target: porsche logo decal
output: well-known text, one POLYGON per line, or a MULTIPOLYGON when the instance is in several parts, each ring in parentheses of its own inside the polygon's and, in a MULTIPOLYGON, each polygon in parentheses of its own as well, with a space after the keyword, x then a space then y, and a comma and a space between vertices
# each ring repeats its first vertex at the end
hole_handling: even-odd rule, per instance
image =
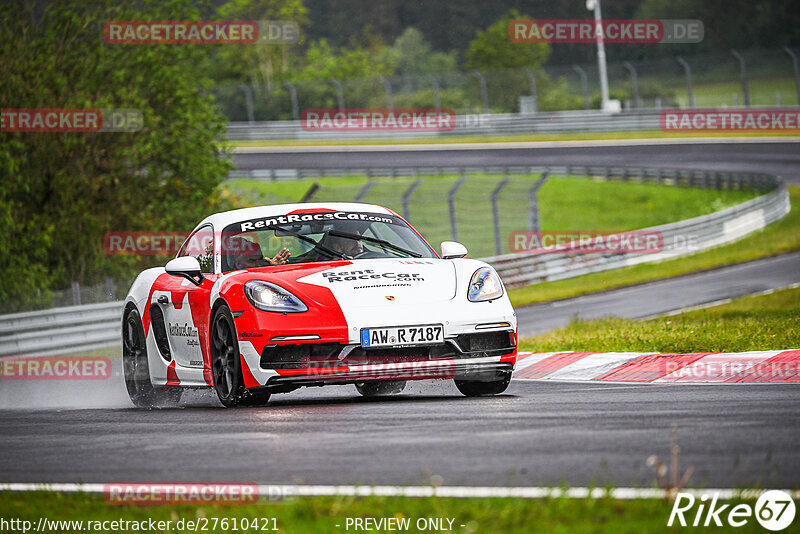
POLYGON ((384 297, 389 301, 394 301, 395 299, 395 297, 390 295, 388 295, 384 297))

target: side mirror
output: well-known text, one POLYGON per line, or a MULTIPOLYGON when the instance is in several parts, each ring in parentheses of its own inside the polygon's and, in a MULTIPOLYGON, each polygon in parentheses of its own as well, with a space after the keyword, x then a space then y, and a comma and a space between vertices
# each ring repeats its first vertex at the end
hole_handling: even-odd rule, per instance
POLYGON ((189 256, 183 256, 172 259, 166 264, 165 269, 167 273, 173 276, 180 276, 186 278, 195 284, 199 286, 204 279, 199 262, 195 257, 189 256))
POLYGON ((465 246, 460 243, 451 241, 446 241, 441 243, 441 255, 443 259, 449 259, 462 258, 467 255, 467 250, 465 246))

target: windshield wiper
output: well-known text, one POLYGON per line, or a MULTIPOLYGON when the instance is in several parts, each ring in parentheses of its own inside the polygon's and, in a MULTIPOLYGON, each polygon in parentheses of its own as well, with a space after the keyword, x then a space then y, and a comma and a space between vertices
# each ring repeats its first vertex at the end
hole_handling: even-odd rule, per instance
POLYGON ((333 256, 346 260, 350 259, 345 254, 337 252, 321 244, 309 237, 277 225, 270 225, 263 227, 266 229, 279 230, 310 244, 321 251, 333 256))
POLYGON ((412 257, 419 258, 423 255, 417 252, 405 249, 383 239, 369 237, 357 234, 333 230, 328 231, 328 235, 356 240, 363 240, 368 242, 377 244, 408 255, 412 257))

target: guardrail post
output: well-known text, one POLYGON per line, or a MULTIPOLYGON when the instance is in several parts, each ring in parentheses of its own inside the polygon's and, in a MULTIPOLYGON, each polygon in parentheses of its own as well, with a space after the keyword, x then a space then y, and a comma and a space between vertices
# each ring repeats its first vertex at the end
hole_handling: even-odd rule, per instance
POLYGON ((393 99, 392 88, 390 80, 383 76, 379 76, 379 80, 383 83, 386 95, 387 101, 387 108, 391 110, 393 109, 393 99))
POLYGON ((498 203, 498 197, 510 179, 507 175, 493 191, 491 195, 491 200, 493 213, 493 217, 495 236, 496 253, 498 256, 502 254, 503 249, 502 244, 498 203))
POLYGON ((534 73, 527 67, 522 69, 527 75, 529 80, 534 113, 538 112, 538 94, 536 80, 534 73))
POLYGON ((80 284, 76 281, 71 282, 72 295, 73 305, 80 305, 81 303, 80 284))
POLYGON ((423 179, 418 179, 412 183, 412 184, 404 193, 402 199, 403 212, 403 216, 406 221, 410 221, 410 213, 409 204, 410 198, 423 181, 423 179))
POLYGON ((369 192, 375 184, 375 181, 368 181, 365 185, 358 193, 354 200, 356 202, 361 202, 363 199, 369 192))
POLYGON ((478 78, 480 86, 481 97, 483 106, 484 112, 488 114, 489 113, 488 96, 486 81, 484 75, 479 72, 475 70, 469 73, 478 78))
POLYGON ((788 46, 784 46, 783 49, 790 57, 792 60, 796 87, 797 93, 797 105, 800 106, 800 70, 798 67, 798 60, 797 56, 788 46))
POLYGON ((734 49, 730 49, 732 54, 739 62, 740 66, 741 80, 744 98, 744 102, 745 106, 750 107, 750 102, 748 86, 748 81, 746 69, 746 64, 745 60, 741 54, 734 49))
POLYGON ((243 91, 245 95, 246 105, 248 118, 248 122, 251 124, 255 122, 254 117, 253 94, 251 89, 248 85, 244 83, 240 83, 239 86, 243 91))
POLYGON ((344 99, 343 88, 341 84, 338 80, 334 79, 328 80, 333 84, 337 91, 338 109, 343 111, 345 107, 344 103, 344 99))
POLYGON ((289 90, 293 116, 295 121, 300 119, 299 112, 299 108, 296 87, 291 83, 285 80, 283 83, 285 87, 289 90))
POLYGON ((622 64, 629 71, 631 78, 635 107, 637 109, 641 108, 641 101, 639 92, 638 75, 636 70, 632 64, 625 60, 622 64))
POLYGON ((435 109, 441 109, 440 94, 440 89, 439 84, 436 78, 432 74, 427 74, 426 77, 431 83, 433 88, 434 94, 434 101, 435 109))
POLYGON ((588 91, 588 84, 587 77, 586 73, 584 69, 578 65, 573 65, 573 70, 578 73, 580 77, 585 108, 586 110, 590 110, 590 101, 588 91))
POLYGON ((458 241, 458 233, 456 216, 455 197, 458 191, 466 181, 466 177, 462 176, 448 192, 447 198, 450 218, 452 241, 458 241))
POLYGON ((676 60, 683 68, 685 73, 687 84, 687 88, 690 108, 695 108, 696 104, 695 99, 693 92, 692 82, 691 71, 690 65, 681 57, 677 55, 676 60))
POLYGON ((544 184, 547 179, 549 174, 549 170, 545 170, 531 188, 529 192, 530 206, 530 211, 528 227, 529 231, 537 232, 541 231, 538 204, 538 192, 544 184))

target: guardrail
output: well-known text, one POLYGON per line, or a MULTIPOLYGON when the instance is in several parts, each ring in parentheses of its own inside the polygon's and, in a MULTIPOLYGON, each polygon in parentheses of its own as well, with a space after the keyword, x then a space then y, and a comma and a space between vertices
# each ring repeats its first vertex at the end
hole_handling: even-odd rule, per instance
POLYGON ((723 244, 735 241, 784 217, 790 210, 788 190, 783 182, 776 182, 776 189, 766 194, 738 205, 710 214, 677 222, 639 230, 639 232, 659 232, 662 238, 663 249, 656 253, 575 254, 553 253, 541 254, 527 253, 507 254, 483 259, 495 267, 507 287, 513 288, 540 282, 564 279, 606 270, 689 255, 723 244))
POLYGON ((60 307, 42 311, 26 312, 0 316, 0 356, 25 355, 55 355, 95 349, 117 344, 121 341, 122 301, 78 306, 60 307))
POLYGON ((230 140, 324 140, 347 139, 402 139, 484 135, 505 135, 537 133, 586 132, 660 130, 660 109, 647 109, 643 110, 629 110, 613 113, 597 110, 546 112, 523 114, 491 114, 457 115, 454 130, 446 132, 422 132, 406 131, 394 132, 344 131, 328 132, 303 130, 300 121, 273 121, 246 123, 238 122, 228 122, 226 138, 230 140))
MULTIPOLYGON (((495 168, 495 172, 520 172, 539 173, 547 171, 552 175, 581 175, 635 182, 723 189, 756 189, 769 192, 746 202, 711 214, 646 229, 663 235, 665 245, 663 251, 653 254, 539 254, 519 253, 482 258, 495 267, 507 286, 514 287, 543 281, 562 279, 645 262, 651 262, 693 253, 736 240, 782 218, 790 211, 788 191, 784 182, 773 175, 689 170, 615 168, 571 166, 567 167, 535 167, 495 168), (678 236, 692 237, 693 248, 676 247, 678 236)), ((82 351, 119 344, 121 336, 122 301, 66 307, 0 316, 0 356, 27 355, 52 355, 82 351)), ((373 176, 382 176, 382 171, 374 169, 373 176)))

